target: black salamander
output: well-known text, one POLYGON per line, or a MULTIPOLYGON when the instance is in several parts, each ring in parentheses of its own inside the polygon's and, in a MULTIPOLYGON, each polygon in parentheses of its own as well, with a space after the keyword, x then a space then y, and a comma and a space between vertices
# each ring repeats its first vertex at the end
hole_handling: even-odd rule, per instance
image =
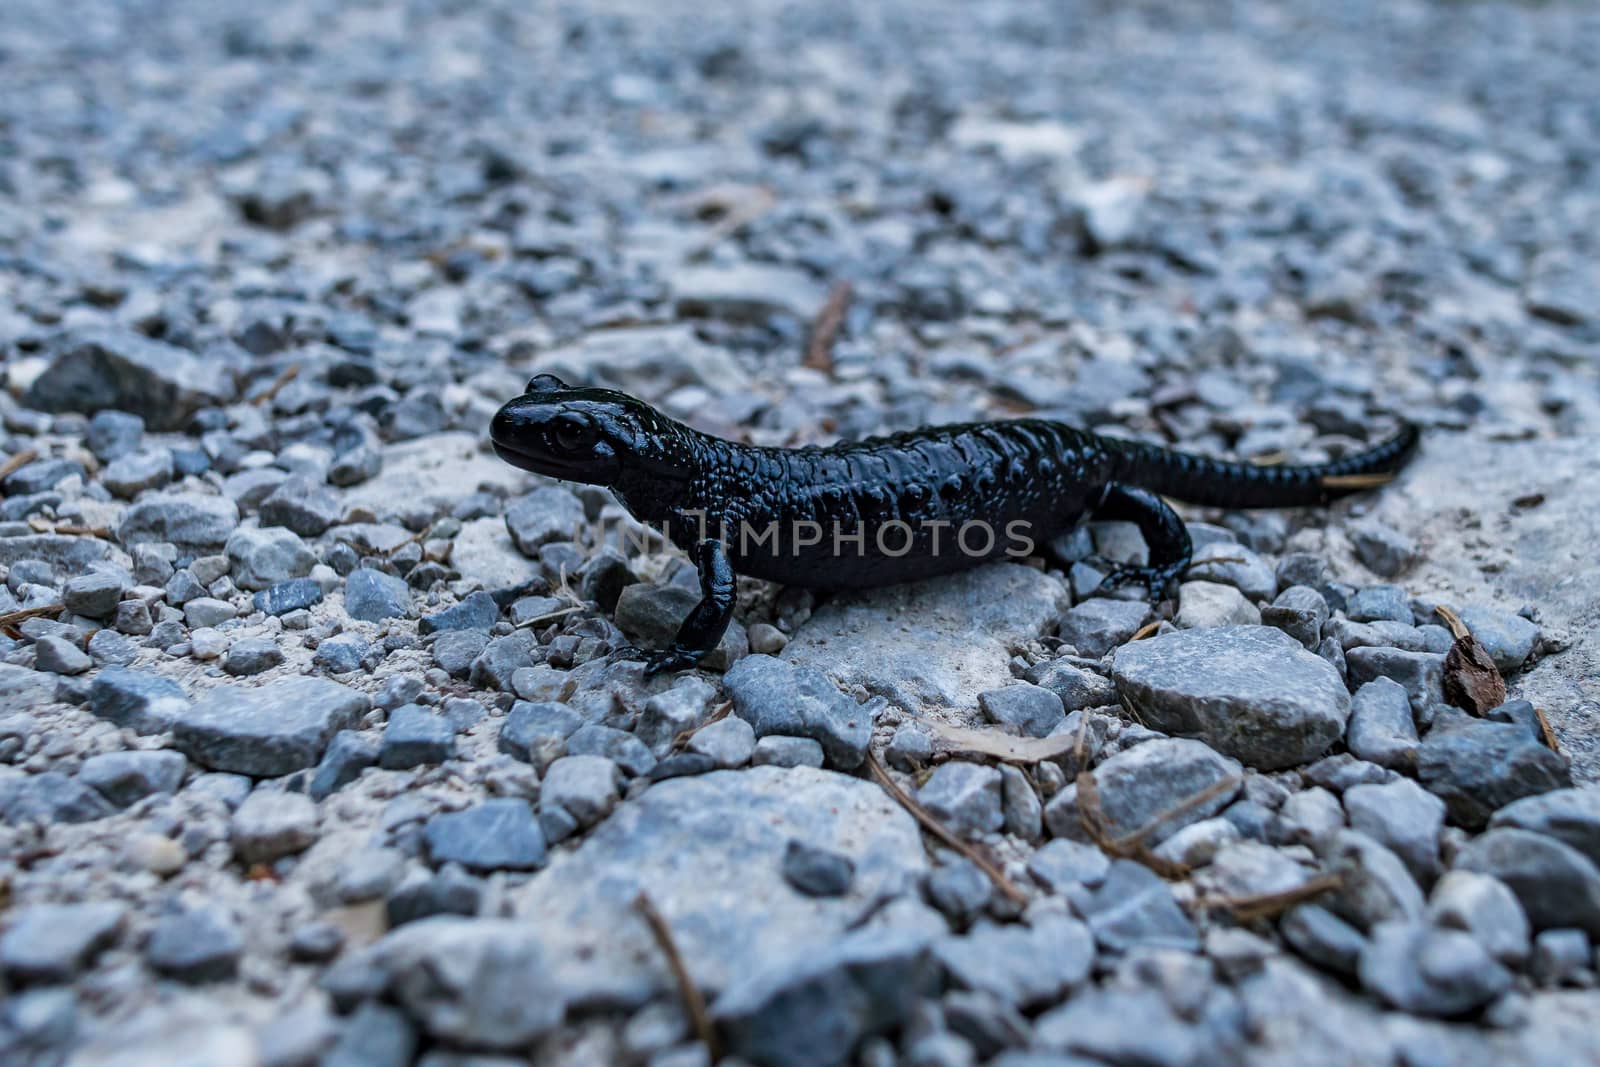
POLYGON ((1265 466, 1223 461, 1088 433, 1055 421, 1025 419, 944 426, 828 446, 789 449, 743 445, 693 430, 628 394, 597 388, 573 388, 551 375, 538 375, 493 417, 491 439, 499 457, 518 467, 561 479, 606 486, 637 519, 661 530, 689 555, 699 572, 702 596, 668 649, 642 653, 649 673, 690 668, 717 645, 732 615, 735 574, 822 590, 860 589, 912 581, 969 568, 989 559, 1028 556, 1086 516, 1136 522, 1149 548, 1148 566, 1104 563, 1107 586, 1139 582, 1157 600, 1189 566, 1193 547, 1182 521, 1161 497, 1221 508, 1277 508, 1324 504, 1399 468, 1415 450, 1419 431, 1406 423, 1394 437, 1358 454, 1324 464, 1265 466))

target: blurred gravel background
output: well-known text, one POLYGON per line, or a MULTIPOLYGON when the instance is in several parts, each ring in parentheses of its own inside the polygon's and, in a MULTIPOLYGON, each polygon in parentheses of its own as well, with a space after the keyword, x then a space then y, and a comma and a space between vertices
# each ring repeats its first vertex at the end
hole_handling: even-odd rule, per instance
POLYGON ((724 1063, 1036 1067, 1600 1062, 1600 905, 1600 503, 1600 15, 1586 4, 1394 3, 635 3, 7 0, 0 12, 0 577, 0 1059, 21 1065, 280 1067, 311 1065, 708 1064, 634 896, 649 893, 708 1000, 724 1063), (1061 540, 1067 570, 1000 564, 948 580, 829 601, 747 582, 731 634, 705 670, 648 682, 608 650, 669 635, 695 596, 693 572, 671 553, 639 550, 609 495, 524 476, 485 451, 487 418, 535 369, 626 388, 701 428, 762 443, 806 444, 944 421, 1037 414, 1217 455, 1322 460, 1383 437, 1398 414, 1425 426, 1424 453, 1396 485, 1321 512, 1189 514, 1200 560, 1171 605, 1098 597, 1088 555, 1144 552, 1131 528, 1100 523, 1061 540), (1442 604, 1456 609, 1510 687, 1497 706, 1449 707, 1442 604), (925 836, 868 772, 868 755, 1004 877, 925 836))

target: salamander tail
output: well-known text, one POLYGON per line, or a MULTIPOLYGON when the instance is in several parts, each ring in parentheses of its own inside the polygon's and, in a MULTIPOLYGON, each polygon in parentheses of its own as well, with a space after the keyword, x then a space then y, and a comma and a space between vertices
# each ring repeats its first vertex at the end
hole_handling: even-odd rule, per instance
POLYGON ((1277 508, 1323 504, 1335 498, 1385 484, 1415 453, 1420 435, 1417 426, 1404 422, 1397 434, 1369 449, 1325 464, 1265 465, 1212 459, 1136 442, 1115 442, 1114 447, 1119 459, 1116 481, 1136 485, 1183 502, 1222 508, 1277 508))

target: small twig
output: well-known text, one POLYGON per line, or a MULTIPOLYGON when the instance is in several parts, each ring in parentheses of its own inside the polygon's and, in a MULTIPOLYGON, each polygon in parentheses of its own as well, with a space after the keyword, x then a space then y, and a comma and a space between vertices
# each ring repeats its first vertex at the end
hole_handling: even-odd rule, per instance
POLYGON ((853 287, 849 281, 841 281, 834 286, 818 313, 813 325, 803 366, 831 375, 833 371, 833 348, 853 294, 853 287))
POLYGON ((1238 778, 1229 777, 1221 779, 1199 792, 1188 797, 1155 816, 1143 826, 1114 840, 1113 845, 1119 849, 1135 849, 1142 848, 1147 837, 1169 820, 1186 813, 1216 798, 1236 790, 1240 783, 1238 778))
POLYGON ((1393 481, 1397 475, 1391 472, 1325 476, 1319 480, 1324 488, 1335 488, 1362 489, 1379 487, 1393 481))
POLYGON ((266 389, 251 400, 251 404, 255 406, 262 406, 270 402, 281 390, 298 376, 302 369, 300 363, 292 363, 283 370, 266 389))
POLYGON ((1203 898, 1194 903, 1197 909, 1218 909, 1231 911, 1236 921, 1243 923, 1275 918, 1297 905, 1343 887, 1343 877, 1337 874, 1323 874, 1289 890, 1228 897, 1203 898))
POLYGON ((1156 620, 1143 626, 1133 633, 1129 638, 1129 642, 1138 641, 1149 637, 1155 634, 1159 629, 1162 621, 1156 620))
POLYGON ((867 755, 867 767, 879 784, 927 830, 935 837, 973 863, 987 876, 1001 893, 1019 905, 1025 905, 1028 899, 1005 875, 996 865, 970 844, 963 841, 928 812, 895 783, 870 750, 867 755))
POLYGON ((28 619, 39 617, 54 617, 64 612, 64 604, 54 604, 13 611, 0 616, 0 631, 11 637, 18 637, 17 626, 28 619))
POLYGON ((32 462, 38 458, 38 452, 33 449, 26 449, 7 458, 4 463, 0 463, 0 479, 4 479, 27 464, 32 462))
POLYGON ((1461 640, 1470 636, 1470 631, 1456 612, 1448 606, 1438 605, 1434 610, 1445 622, 1455 640, 1461 640))
POLYGON ((94 527, 71 524, 52 526, 45 520, 35 518, 29 521, 29 526, 37 532, 69 536, 85 536, 100 539, 111 539, 112 531, 106 527, 94 527))
POLYGON ((1186 866, 1157 856, 1142 844, 1142 833, 1130 844, 1124 844, 1132 834, 1117 839, 1110 834, 1099 797, 1097 784, 1091 772, 1085 770, 1078 773, 1076 801, 1080 825, 1088 837, 1107 855, 1135 860, 1150 868, 1163 877, 1174 879, 1184 877, 1189 872, 1186 866))
POLYGON ((1535 707, 1535 714, 1540 729, 1541 739, 1548 748, 1557 753, 1561 752, 1560 744, 1552 726, 1542 708, 1535 707))
POLYGON ((716 707, 708 717, 698 725, 690 729, 682 731, 675 735, 668 750, 674 752, 681 751, 696 732, 727 717, 733 709, 733 702, 725 701, 716 707))
POLYGON ((658 946, 667 961, 696 1034, 704 1045, 712 1063, 719 1061, 721 1055, 715 1031, 711 1023, 703 995, 693 982, 667 923, 646 892, 641 891, 634 900, 634 906, 647 923, 658 946))

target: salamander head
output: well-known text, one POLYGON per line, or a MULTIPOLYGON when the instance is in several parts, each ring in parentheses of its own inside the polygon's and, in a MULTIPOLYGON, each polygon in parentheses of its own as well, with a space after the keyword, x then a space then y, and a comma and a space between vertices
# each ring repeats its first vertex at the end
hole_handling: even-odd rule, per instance
POLYGON ((491 420, 491 440, 498 456, 514 466, 560 479, 607 486, 615 484, 627 473, 685 474, 686 439, 690 431, 634 397, 613 390, 570 387, 552 374, 540 374, 528 381, 524 394, 505 404, 491 420))

